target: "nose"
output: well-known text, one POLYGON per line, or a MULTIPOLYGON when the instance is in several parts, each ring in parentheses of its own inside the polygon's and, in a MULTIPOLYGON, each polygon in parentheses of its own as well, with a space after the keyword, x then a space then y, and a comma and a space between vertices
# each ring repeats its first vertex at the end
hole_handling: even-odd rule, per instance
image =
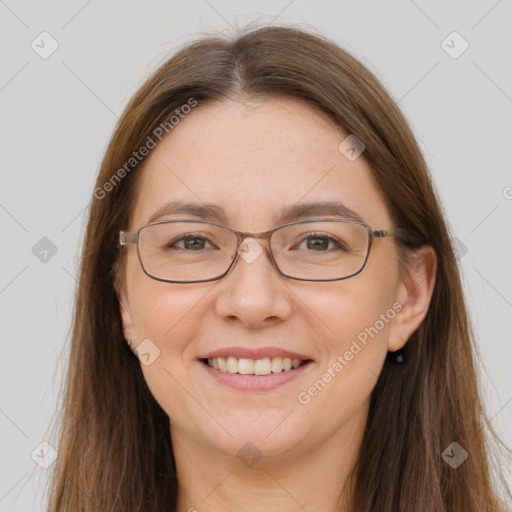
POLYGON ((222 278, 221 288, 217 301, 217 313, 220 317, 231 320, 237 319, 246 326, 253 328, 267 326, 289 318, 292 310, 291 293, 284 282, 285 277, 280 274, 278 270, 273 264, 267 249, 262 242, 258 242, 253 238, 248 238, 239 246, 237 259, 226 276, 222 278))

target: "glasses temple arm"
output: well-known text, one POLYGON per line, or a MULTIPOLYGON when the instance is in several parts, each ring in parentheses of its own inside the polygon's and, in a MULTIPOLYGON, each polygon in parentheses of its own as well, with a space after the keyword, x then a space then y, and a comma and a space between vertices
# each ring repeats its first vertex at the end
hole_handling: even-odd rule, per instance
POLYGON ((372 235, 375 237, 383 238, 389 236, 402 237, 407 236, 408 232, 409 233, 407 229, 399 228, 395 228, 397 229, 390 229, 376 230, 372 231, 372 235))

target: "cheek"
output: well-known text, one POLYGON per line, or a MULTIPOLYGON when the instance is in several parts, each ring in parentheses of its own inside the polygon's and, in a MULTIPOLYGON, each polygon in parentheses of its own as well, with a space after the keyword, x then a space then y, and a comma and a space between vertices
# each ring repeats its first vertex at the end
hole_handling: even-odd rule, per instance
POLYGON ((317 341, 322 348, 323 354, 321 366, 318 371, 321 386, 328 383, 332 391, 346 393, 347 389, 352 390, 350 396, 357 402, 357 395, 367 396, 373 387, 380 372, 387 352, 387 345, 391 324, 397 313, 393 307, 398 273, 398 268, 389 262, 386 271, 376 265, 368 265, 362 273, 345 281, 326 283, 314 293, 301 297, 307 306, 303 311, 314 325, 317 341))
POLYGON ((322 346, 323 358, 315 374, 300 391, 297 397, 298 402, 303 405, 308 412, 315 411, 323 418, 325 428, 336 428, 339 424, 347 421, 367 402, 381 371, 387 352, 387 343, 390 325, 395 312, 390 306, 390 298, 386 295, 373 292, 369 293, 367 287, 347 286, 347 289, 330 294, 324 294, 316 301, 314 312, 318 319, 316 328, 318 344, 322 346))
POLYGON ((363 343, 367 339, 383 342, 387 341, 390 322, 395 315, 395 311, 392 307, 394 300, 394 289, 393 284, 389 278, 382 274, 374 275, 370 271, 365 275, 361 274, 348 280, 337 283, 327 283, 317 292, 306 295, 298 292, 310 313, 310 318, 316 318, 317 330, 323 333, 318 339, 324 340, 325 347, 330 353, 345 351, 353 340, 357 339, 363 343))
POLYGON ((168 415, 179 423, 187 423, 190 417, 198 417, 205 414, 185 390, 189 385, 191 368, 196 362, 193 342, 200 337, 201 320, 205 315, 211 283, 196 284, 191 286, 159 282, 143 274, 134 276, 132 283, 130 304, 132 309, 134 324, 139 341, 149 339, 157 348, 158 356, 147 365, 141 361, 141 368, 146 382, 154 398, 168 415))
POLYGON ((199 318, 205 314, 208 293, 215 284, 207 283, 189 285, 160 282, 146 276, 142 271, 134 268, 130 285, 130 304, 133 317, 134 326, 139 340, 149 339, 156 344, 163 355, 175 357, 186 351, 188 343, 194 339, 201 325, 199 318))

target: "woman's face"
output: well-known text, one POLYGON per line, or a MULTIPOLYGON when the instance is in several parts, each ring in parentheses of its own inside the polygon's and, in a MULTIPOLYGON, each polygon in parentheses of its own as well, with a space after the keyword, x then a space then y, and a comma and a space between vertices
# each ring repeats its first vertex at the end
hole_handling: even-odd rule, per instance
MULTIPOLYGON (((257 246, 247 245, 256 258, 239 258, 235 266, 221 280, 190 284, 172 284, 151 279, 143 271, 134 246, 128 246, 121 293, 122 313, 126 336, 135 347, 144 340, 151 354, 141 367, 152 394, 170 418, 172 436, 231 457, 250 441, 263 456, 285 456, 290 449, 296 458, 336 435, 354 436, 364 428, 371 393, 388 351, 401 347, 407 337, 398 319, 403 293, 393 238, 374 239, 365 270, 350 279, 327 282, 311 282, 288 279, 274 268, 265 249, 258 256, 257 246), (243 355, 263 359, 267 354, 294 354, 310 361, 292 377, 283 378, 284 372, 272 374, 283 381, 265 389, 260 384, 273 378, 227 374, 205 365, 201 358, 222 350, 224 355, 243 355), (231 381, 227 383, 218 378, 221 373, 231 381), (239 388, 254 383, 255 390, 239 388)), ((269 99, 242 103, 232 102, 198 105, 152 151, 146 161, 129 230, 137 230, 172 200, 220 206, 225 212, 224 223, 240 231, 261 232, 275 227, 283 209, 294 205, 330 201, 341 202, 374 229, 392 228, 391 218, 363 156, 350 160, 337 148, 347 135, 310 106, 295 100, 269 99)), ((201 220, 189 214, 166 214, 158 219, 187 218, 201 220)), ((264 238, 257 241, 265 248, 264 238)))

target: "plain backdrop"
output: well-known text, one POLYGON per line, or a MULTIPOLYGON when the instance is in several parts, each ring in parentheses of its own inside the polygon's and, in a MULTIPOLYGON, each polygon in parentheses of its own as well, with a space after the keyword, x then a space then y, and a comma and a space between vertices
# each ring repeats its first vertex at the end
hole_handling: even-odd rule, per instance
POLYGON ((512 174, 511 170, 512 136, 512 2, 508 0, 453 1, 395 0, 386 2, 306 0, 254 1, 207 0, 175 1, 144 1, 83 0, 43 2, 0 0, 1 73, 0 78, 0 156, 1 160, 0 219, 2 232, 0 276, 1 347, 0 368, 0 511, 44 511, 43 493, 49 470, 39 466, 32 457, 45 441, 58 448, 47 432, 57 406, 66 366, 73 297, 86 211, 100 162, 117 119, 132 94, 154 68, 180 46, 206 32, 230 33, 258 19, 259 24, 297 24, 328 36, 366 64, 379 77, 408 117, 428 162, 457 248, 465 290, 477 337, 480 356, 481 387, 492 426, 512 445, 512 337, 511 332, 512 302, 512 174))

